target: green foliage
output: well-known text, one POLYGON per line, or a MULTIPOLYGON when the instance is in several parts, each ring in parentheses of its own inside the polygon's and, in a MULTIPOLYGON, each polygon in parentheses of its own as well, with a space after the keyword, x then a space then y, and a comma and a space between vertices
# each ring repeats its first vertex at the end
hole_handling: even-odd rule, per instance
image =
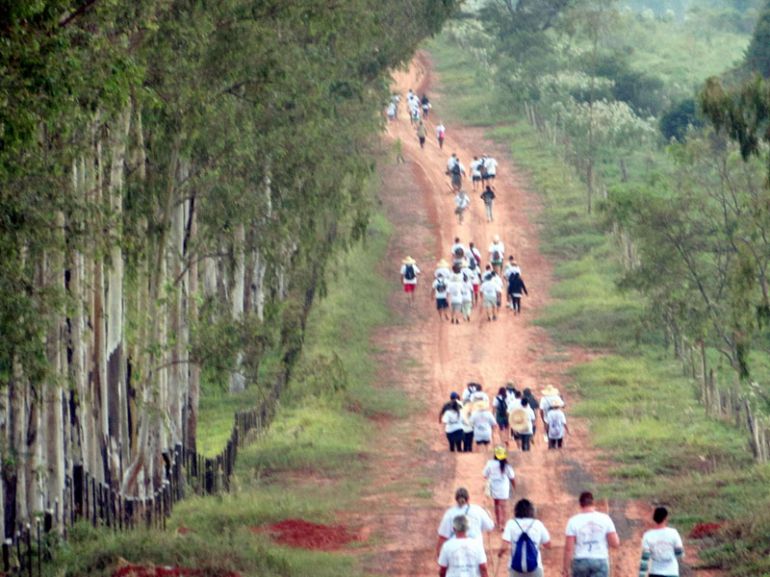
POLYGON ((660 131, 668 142, 674 139, 679 142, 685 142, 688 131, 692 129, 698 129, 704 126, 703 120, 698 115, 694 98, 686 98, 673 106, 661 117, 660 124, 660 131))
POLYGON ((770 78, 770 2, 766 2, 765 6, 756 25, 752 39, 747 50, 744 66, 747 71, 751 73, 760 73, 765 79, 770 78))

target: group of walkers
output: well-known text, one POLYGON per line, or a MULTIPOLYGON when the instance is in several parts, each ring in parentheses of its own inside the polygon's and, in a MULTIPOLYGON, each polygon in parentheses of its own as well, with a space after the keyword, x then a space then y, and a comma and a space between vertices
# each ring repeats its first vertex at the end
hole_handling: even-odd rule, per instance
POLYGON ((562 448, 565 435, 571 434, 564 411, 565 403, 559 390, 551 384, 541 390, 541 400, 537 399, 529 387, 519 391, 513 382, 508 382, 504 387, 500 387, 492 402, 480 383, 469 381, 462 395, 452 391, 449 401, 442 406, 438 417, 447 439, 450 452, 472 452, 474 444, 487 451, 497 434, 498 447, 507 450, 512 442, 523 452, 529 452, 535 441, 539 421, 544 426, 544 438, 549 450, 562 448))
MULTIPOLYGON (((494 488, 491 494, 495 504, 495 520, 481 506, 470 503, 470 493, 465 487, 459 487, 455 493, 455 505, 446 510, 439 525, 436 551, 440 577, 489 577, 487 548, 495 559, 492 574, 496 577, 503 557, 507 559, 509 577, 544 577, 542 551, 552 547, 551 535, 543 522, 538 519, 534 504, 527 498, 519 499, 514 506, 512 518, 508 518, 507 506, 498 508, 498 501, 507 502, 495 498, 494 488), (502 528, 501 541, 496 553, 489 539, 485 548, 484 534, 492 532, 496 528, 502 528)), ((561 573, 563 577, 608 577, 610 573, 610 550, 620 547, 620 539, 612 519, 607 513, 597 510, 592 492, 584 491, 578 496, 579 511, 568 519, 564 532, 565 541, 561 573)), ((653 528, 645 532, 642 538, 639 577, 675 577, 679 575, 679 563, 684 557, 683 541, 677 530, 668 526, 668 510, 664 507, 656 507, 652 515, 653 528)), ((488 463, 484 473, 488 479, 487 471, 499 471, 495 478, 501 478, 500 487, 515 488, 512 468, 501 459, 488 463)))
MULTIPOLYGON (((517 315, 521 313, 521 296, 529 294, 523 279, 521 268, 513 255, 509 256, 505 266, 505 246, 498 234, 494 236, 488 248, 488 264, 483 265, 481 252, 472 240, 467 246, 456 236, 450 251, 451 264, 445 259, 439 260, 434 271, 430 294, 435 298, 437 313, 440 319, 448 320, 453 324, 460 324, 462 320, 470 323, 473 307, 481 302, 487 321, 496 321, 503 304, 517 315)), ((407 256, 402 262, 400 273, 404 291, 408 296, 410 304, 414 303, 416 289, 421 271, 416 262, 411 256, 407 256)))
MULTIPOLYGON (((470 165, 472 188, 474 193, 481 191, 479 196, 484 203, 487 222, 493 222, 494 218, 493 211, 494 201, 496 197, 496 190, 493 185, 497 171, 497 161, 485 153, 480 157, 474 156, 470 165)), ((447 162, 446 173, 450 178, 451 189, 455 194, 455 212, 459 224, 463 223, 464 212, 470 207, 470 198, 463 187, 463 179, 466 175, 465 167, 454 151, 447 162)))

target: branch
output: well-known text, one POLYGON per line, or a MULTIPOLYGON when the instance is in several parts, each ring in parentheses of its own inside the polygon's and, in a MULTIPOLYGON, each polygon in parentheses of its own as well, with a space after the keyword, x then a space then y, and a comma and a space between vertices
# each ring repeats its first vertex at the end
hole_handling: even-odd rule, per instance
POLYGON ((88 12, 99 0, 87 0, 84 4, 79 7, 76 11, 66 16, 62 17, 59 22, 59 27, 67 27, 72 21, 88 12))

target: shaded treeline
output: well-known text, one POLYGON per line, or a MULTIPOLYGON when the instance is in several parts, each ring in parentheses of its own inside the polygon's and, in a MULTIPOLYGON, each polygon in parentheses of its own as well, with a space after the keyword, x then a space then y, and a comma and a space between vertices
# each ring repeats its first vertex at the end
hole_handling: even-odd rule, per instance
POLYGON ((386 95, 388 70, 409 58, 419 40, 438 30, 455 3, 450 0, 422 0, 390 3, 358 0, 335 4, 321 1, 179 0, 117 2, 48 0, 31 3, 0 2, 0 454, 0 536, 11 536, 18 524, 46 510, 54 511, 53 525, 60 526, 74 466, 119 494, 141 498, 155 494, 164 480, 164 459, 179 445, 194 452, 200 387, 219 382, 232 391, 258 385, 264 355, 280 356, 282 372, 301 346, 305 315, 320 285, 324 266, 335 247, 359 238, 367 225, 368 205, 361 186, 372 170, 371 155, 380 122, 377 112, 386 95))

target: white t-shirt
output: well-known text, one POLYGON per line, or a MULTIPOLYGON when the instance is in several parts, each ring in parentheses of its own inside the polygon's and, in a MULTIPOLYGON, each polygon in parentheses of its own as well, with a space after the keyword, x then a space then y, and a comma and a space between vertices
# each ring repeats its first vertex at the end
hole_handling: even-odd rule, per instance
POLYGON ((464 255, 460 258, 464 258, 467 254, 467 249, 462 243, 458 242, 458 243, 453 244, 451 248, 451 255, 453 259, 458 257, 456 256, 456 252, 458 249, 462 249, 462 254, 464 255))
POLYGON ((521 274, 521 270, 520 266, 511 264, 509 263, 510 264, 506 264, 504 271, 504 277, 508 280, 511 274, 516 273, 521 274))
POLYGON ((649 573, 668 576, 679 576, 679 568, 677 559, 675 555, 675 548, 683 549, 683 545, 681 537, 676 529, 668 527, 649 530, 644 533, 642 540, 642 549, 651 555, 651 561, 649 573))
POLYGON ((475 160, 470 164, 471 174, 472 177, 481 177, 480 166, 480 165, 482 161, 480 160, 475 160))
POLYGON ((502 279, 499 275, 495 275, 491 280, 495 285, 498 293, 502 293, 503 291, 503 283, 502 279))
POLYGON ((453 409, 451 409, 444 412, 442 416, 442 421, 445 425, 445 433, 452 433, 456 431, 461 430, 463 427, 461 414, 457 411, 453 409))
POLYGON ((502 539, 512 545, 512 555, 523 529, 534 543, 538 549, 538 567, 542 567, 542 561, 540 551, 541 546, 550 542, 550 535, 543 523, 537 519, 525 518, 520 518, 516 519, 512 519, 507 522, 503 532, 502 539))
POLYGON ((416 264, 411 265, 414 270, 414 279, 406 279, 404 275, 406 274, 407 266, 409 265, 403 264, 400 270, 400 273, 403 278, 403 284, 412 284, 417 285, 417 277, 420 273, 420 269, 418 268, 416 264))
POLYGON ((561 401, 561 397, 557 396, 549 396, 547 397, 545 396, 540 399, 539 408, 547 415, 551 408, 551 404, 556 400, 561 401))
POLYGON ((446 511, 440 523, 438 530, 438 535, 446 539, 451 539, 454 535, 452 524, 454 518, 459 515, 466 515, 469 525, 467 535, 469 538, 477 540, 483 545, 483 532, 491 531, 494 527, 494 522, 485 509, 480 506, 472 504, 461 506, 457 505, 451 507, 446 511))
POLYGON ((455 196, 455 203, 457 208, 464 209, 470 204, 470 200, 467 194, 463 193, 455 196))
POLYGON ((551 439, 559 439, 563 438, 565 431, 565 425, 567 424, 566 417, 561 409, 553 409, 548 412, 545 419, 548 426, 548 437, 551 439))
POLYGON ((496 302, 497 298, 498 290, 496 284, 492 280, 488 280, 481 283, 480 290, 485 300, 496 302))
POLYGON ((604 513, 595 511, 578 514, 570 518, 567 524, 565 533, 567 537, 576 537, 574 559, 608 559, 609 555, 607 539, 607 534, 616 533, 614 524, 610 517, 604 513))
POLYGON ((448 283, 448 294, 449 302, 453 304, 461 304, 463 299, 462 296, 462 281, 453 281, 448 283))
POLYGON ((486 168, 488 175, 496 175, 497 162, 494 158, 490 157, 486 157, 484 160, 484 164, 486 168))
POLYGON ((501 242, 494 243, 494 242, 489 245, 490 260, 494 260, 494 256, 495 252, 499 252, 499 261, 502 262, 505 252, 504 242, 500 241, 501 242))
POLYGON ((446 282, 450 277, 451 277, 452 273, 450 269, 446 267, 438 267, 434 272, 434 277, 436 277, 437 278, 440 273, 443 277, 446 282))
POLYGON ((439 138, 445 135, 445 126, 442 124, 440 124, 436 126, 436 136, 439 138))
POLYGON ((473 286, 471 281, 467 281, 462 283, 462 298, 463 302, 472 302, 473 298, 473 286))
POLYGON ((487 558, 484 549, 483 544, 475 539, 471 539, 467 538, 453 539, 448 541, 443 544, 439 555, 438 562, 440 566, 447 568, 446 577, 478 577, 480 574, 479 565, 487 563, 487 558))
POLYGON ((461 172, 465 172, 464 166, 463 165, 459 160, 458 158, 454 157, 450 157, 447 163, 447 170, 452 171, 452 169, 455 165, 455 164, 459 165, 461 172))
POLYGON ((442 276, 441 282, 443 285, 443 291, 439 289, 439 279, 436 279, 433 283, 432 287, 435 292, 435 299, 447 299, 447 292, 448 284, 442 276))
POLYGON ((491 412, 487 410, 475 412, 471 417, 470 422, 473 427, 474 439, 476 442, 481 441, 491 441, 493 427, 496 426, 496 422, 491 412))
POLYGON ((504 470, 501 472, 500 461, 492 459, 487 462, 482 474, 485 478, 489 479, 490 492, 493 499, 509 499, 511 486, 510 480, 515 478, 514 470, 510 464, 506 464, 504 470))

